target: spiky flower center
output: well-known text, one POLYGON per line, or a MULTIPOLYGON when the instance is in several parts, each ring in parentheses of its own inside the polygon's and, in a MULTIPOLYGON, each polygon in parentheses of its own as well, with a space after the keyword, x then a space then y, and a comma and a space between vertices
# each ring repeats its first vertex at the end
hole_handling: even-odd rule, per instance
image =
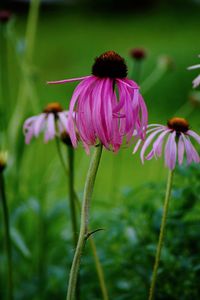
POLYGON ((188 131, 189 129, 189 124, 187 120, 183 118, 175 117, 168 120, 167 124, 169 128, 174 130, 179 133, 184 133, 188 131))
POLYGON ((61 107, 60 103, 56 102, 52 102, 54 103, 49 103, 45 108, 43 111, 43 112, 49 114, 47 113, 52 113, 56 115, 58 115, 56 114, 63 111, 62 105, 61 107))
POLYGON ((113 79, 118 78, 123 78, 127 77, 127 67, 125 62, 123 58, 115 52, 113 51, 107 51, 95 59, 95 62, 92 68, 92 74, 98 77, 103 78, 111 78, 113 79))

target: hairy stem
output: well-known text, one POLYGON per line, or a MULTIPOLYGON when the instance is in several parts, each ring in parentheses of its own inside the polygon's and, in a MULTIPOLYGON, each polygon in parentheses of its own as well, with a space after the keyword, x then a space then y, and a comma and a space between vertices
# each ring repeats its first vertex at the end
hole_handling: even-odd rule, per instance
POLYGON ((154 294, 157 276, 157 272, 158 270, 161 253, 163 242, 165 230, 166 223, 168 210, 170 197, 171 196, 171 192, 173 180, 173 175, 174 173, 175 172, 170 170, 168 176, 166 191, 164 204, 163 211, 162 219, 161 224, 159 238, 156 253, 155 261, 153 271, 151 282, 151 284, 149 294, 149 300, 151 300, 154 298, 154 294))
POLYGON ((108 294, 106 285, 103 271, 97 252, 96 246, 92 237, 90 237, 89 240, 93 255, 93 256, 95 263, 96 268, 99 280, 100 287, 102 292, 103 300, 108 300, 108 294))
POLYGON ((13 300, 13 286, 12 267, 12 252, 11 245, 10 232, 9 215, 6 197, 5 188, 5 184, 4 179, 3 172, 0 172, 0 198, 2 203, 4 220, 5 234, 5 241, 7 257, 8 271, 8 276, 7 280, 8 288, 8 300, 13 300))
POLYGON ((69 194, 70 208, 71 216, 72 228, 73 232, 74 246, 76 247, 77 242, 78 238, 77 234, 78 234, 77 230, 77 226, 76 209, 74 193, 74 151, 72 146, 67 146, 68 156, 69 175, 68 177, 69 189, 69 194))
POLYGON ((77 245, 74 256, 70 273, 68 288, 66 300, 74 300, 74 298, 79 270, 80 266, 81 257, 85 243, 87 239, 88 230, 89 212, 89 208, 90 202, 92 195, 93 190, 97 172, 102 152, 102 146, 101 144, 95 147, 93 155, 91 159, 89 168, 86 179, 83 197, 82 207, 81 214, 81 219, 79 236, 77 245))

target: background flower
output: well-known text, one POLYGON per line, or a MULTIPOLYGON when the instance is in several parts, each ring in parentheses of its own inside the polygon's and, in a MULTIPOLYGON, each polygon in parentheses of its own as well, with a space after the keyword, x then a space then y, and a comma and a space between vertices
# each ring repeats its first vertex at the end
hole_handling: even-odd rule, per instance
POLYGON ((42 113, 38 115, 34 116, 31 117, 26 120, 23 127, 25 136, 25 141, 28 145, 33 137, 38 137, 41 132, 44 132, 44 141, 47 142, 53 139, 57 136, 63 136, 66 132, 68 135, 68 119, 69 113, 68 111, 64 111, 59 103, 55 102, 56 103, 52 103, 48 104, 42 113))
MULTIPOLYGON (((189 137, 193 137, 200 145, 200 136, 193 131, 189 129, 189 124, 185 119, 176 117, 169 120, 166 126, 158 124, 154 124, 148 125, 148 129, 147 133, 149 134, 142 147, 140 154, 141 159, 143 164, 145 159, 149 160, 154 157, 156 158, 161 156, 162 152, 162 148, 164 141, 165 137, 168 136, 164 151, 165 161, 166 166, 171 170, 175 168, 177 158, 178 156, 178 163, 181 165, 183 161, 184 153, 186 151, 187 163, 189 164, 193 162, 198 163, 200 162, 200 158, 197 152, 191 142, 189 137), (145 153, 148 147, 155 138, 153 146, 150 152, 145 156, 145 153)), ((133 152, 134 153, 137 151, 142 141, 140 139, 136 145, 133 152)))
MULTIPOLYGON (((193 87, 195 88, 200 85, 200 75, 198 75, 193 81, 193 87)), ((188 70, 199 69, 200 68, 200 64, 196 64, 198 65, 195 65, 188 67, 188 70)), ((197 56, 200 57, 200 55, 197 56)))

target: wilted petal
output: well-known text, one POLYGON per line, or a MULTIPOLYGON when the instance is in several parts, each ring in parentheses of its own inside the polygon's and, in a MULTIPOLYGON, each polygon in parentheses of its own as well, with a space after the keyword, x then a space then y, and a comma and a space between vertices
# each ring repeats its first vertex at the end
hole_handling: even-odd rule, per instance
POLYGON ((180 136, 178 142, 178 159, 179 165, 181 165, 183 161, 184 153, 184 144, 182 136, 180 136))
POLYGON ((199 163, 200 159, 199 161, 199 156, 197 152, 191 143, 188 137, 185 137, 183 133, 182 135, 185 146, 187 158, 187 163, 190 164, 193 160, 195 163, 199 163))
POLYGON ((151 133, 145 141, 140 154, 141 160, 143 164, 144 162, 144 155, 147 148, 150 144, 154 138, 159 132, 163 131, 163 129, 157 129, 152 133, 151 133))
POLYGON ((200 136, 198 134, 191 130, 188 130, 187 133, 190 137, 191 135, 200 145, 200 136))
POLYGON ((175 139, 176 135, 176 134, 175 130, 173 133, 169 135, 165 148, 165 162, 167 166, 168 166, 170 170, 173 170, 175 168, 176 162, 177 148, 175 139))
POLYGON ((39 134, 42 129, 43 129, 46 116, 45 114, 42 114, 38 116, 34 123, 34 134, 37 138, 39 134))

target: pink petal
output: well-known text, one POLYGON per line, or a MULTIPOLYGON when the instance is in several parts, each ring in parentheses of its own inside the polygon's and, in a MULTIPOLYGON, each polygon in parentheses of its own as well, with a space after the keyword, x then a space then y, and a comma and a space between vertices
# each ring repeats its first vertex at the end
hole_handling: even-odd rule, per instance
POLYGON ((45 133, 45 142, 54 138, 56 133, 55 130, 55 118, 53 114, 54 113, 49 113, 49 114, 47 118, 47 127, 45 133))
POLYGON ((178 159, 179 165, 181 165, 183 161, 184 153, 184 144, 182 136, 179 137, 178 146, 178 159))
POLYGON ((190 164, 193 160, 195 163, 199 163, 200 161, 200 160, 199 156, 197 152, 191 143, 188 137, 184 136, 184 134, 180 134, 182 135, 185 146, 187 158, 187 163, 190 164))
POLYGON ((29 129, 25 134, 25 143, 28 144, 29 144, 34 134, 34 132, 33 128, 29 128, 29 129))
POLYGON ((140 154, 141 160, 143 164, 144 162, 144 155, 147 148, 149 146, 153 139, 158 133, 163 131, 163 129, 155 129, 155 131, 149 135, 147 139, 145 141, 140 154))
POLYGON ((34 130, 34 134, 37 138, 39 134, 42 129, 43 129, 45 121, 46 115, 47 114, 42 113, 44 114, 39 115, 35 121, 33 126, 34 130))
POLYGON ((167 134, 171 131, 167 129, 166 130, 162 132, 156 140, 153 145, 154 153, 156 155, 159 157, 161 156, 162 151, 162 147, 164 139, 164 138, 166 135, 167 134))
POLYGON ((200 145, 200 136, 198 134, 191 130, 188 130, 187 133, 190 137, 191 135, 200 145))
POLYGON ((89 76, 80 77, 69 79, 67 79, 55 81, 47 81, 47 84, 63 84, 69 82, 77 81, 84 80, 84 79, 92 77, 91 75, 89 76))
POLYGON ((193 87, 195 88, 200 85, 200 75, 199 75, 193 80, 192 84, 193 82, 193 87))
POLYGON ((175 168, 176 162, 177 148, 175 139, 176 135, 176 134, 175 130, 172 134, 170 134, 165 147, 165 162, 169 169, 173 170, 175 168))

